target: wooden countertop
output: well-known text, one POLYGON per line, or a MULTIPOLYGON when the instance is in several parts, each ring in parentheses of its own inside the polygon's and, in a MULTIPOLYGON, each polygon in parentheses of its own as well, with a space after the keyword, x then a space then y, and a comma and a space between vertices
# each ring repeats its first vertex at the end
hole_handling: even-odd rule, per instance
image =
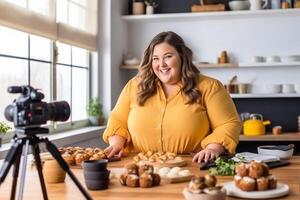
MULTIPOLYGON (((88 191, 95 200, 99 199, 112 200, 123 199, 121 200, 144 199, 159 199, 163 200, 167 199, 178 200, 183 200, 182 189, 188 185, 188 182, 175 184, 169 184, 163 183, 159 186, 150 188, 132 188, 121 186, 119 182, 115 177, 110 182, 109 189, 96 191, 88 191)), ((278 199, 295 200, 300 200, 300 156, 294 156, 291 160, 291 165, 274 169, 271 170, 271 173, 276 176, 279 181, 288 184, 290 188, 290 192, 288 196, 283 197, 278 199)), ((53 184, 46 184, 49 199, 58 200, 72 200, 85 199, 70 178, 67 175, 65 183, 53 184)), ((24 199, 37 200, 43 199, 36 169, 33 167, 28 167, 27 169, 24 193, 24 199)), ((10 173, 0 188, 0 199, 2 200, 9 199, 12 179, 11 175, 12 167, 10 173)), ((200 171, 197 164, 191 162, 191 157, 183 157, 187 160, 188 164, 186 168, 191 170, 193 173, 203 175, 207 174, 208 170, 200 171)), ((122 161, 109 163, 109 168, 121 167, 132 158, 128 157, 126 158, 122 158, 122 161)), ((71 169, 84 187, 85 186, 82 169, 71 169)), ((219 176, 218 179, 219 185, 230 181, 234 178, 230 176, 223 177, 219 176)), ((227 197, 227 200, 236 199, 232 197, 227 197)))
POLYGON ((256 136, 250 136, 240 135, 240 141, 292 141, 290 142, 300 141, 300 132, 296 132, 290 133, 292 132, 288 132, 278 135, 273 135, 272 133, 268 133, 264 135, 256 136))

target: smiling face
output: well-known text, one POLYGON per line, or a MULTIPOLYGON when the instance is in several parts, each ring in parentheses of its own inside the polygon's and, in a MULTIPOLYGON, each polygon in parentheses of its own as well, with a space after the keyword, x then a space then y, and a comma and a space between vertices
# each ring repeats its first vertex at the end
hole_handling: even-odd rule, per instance
POLYGON ((152 63, 152 68, 155 74, 163 84, 169 85, 173 85, 180 81, 181 77, 181 60, 179 54, 175 48, 167 43, 164 42, 156 45, 153 50, 152 63))

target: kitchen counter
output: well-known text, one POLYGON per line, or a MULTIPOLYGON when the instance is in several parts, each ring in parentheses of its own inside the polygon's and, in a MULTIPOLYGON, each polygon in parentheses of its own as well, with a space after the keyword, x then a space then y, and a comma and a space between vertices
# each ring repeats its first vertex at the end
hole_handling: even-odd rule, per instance
POLYGON ((240 135, 240 141, 292 141, 290 142, 300 141, 300 132, 286 132, 278 135, 274 135, 271 133, 266 133, 265 135, 255 136, 250 136, 240 135))
MULTIPOLYGON (((159 186, 150 188, 132 188, 121 186, 119 182, 116 178, 112 178, 108 190, 88 191, 93 198, 94 199, 99 199, 113 200, 120 199, 124 200, 141 199, 165 199, 180 200, 184 199, 182 193, 183 188, 187 186, 188 182, 173 184, 169 184, 163 183, 159 186)), ((280 182, 288 184, 290 188, 290 192, 288 196, 282 197, 277 199, 296 200, 300 199, 300 156, 294 156, 291 160, 291 165, 274 169, 271 170, 271 173, 276 176, 280 182)), ((46 184, 49 199, 70 200, 85 199, 69 177, 67 175, 65 183, 53 184, 46 184)), ((36 169, 32 166, 28 166, 27 170, 25 187, 24 191, 24 199, 37 200, 43 199, 36 169)), ((11 176, 12 167, 10 173, 0 188, 0 199, 2 200, 9 199, 10 195, 12 177, 11 176)), ((203 175, 207 174, 208 170, 200 171, 197 164, 191 162, 191 157, 184 157, 187 161, 188 165, 184 168, 190 169, 193 173, 203 175)), ((126 162, 131 161, 131 157, 123 158, 121 161, 109 163, 109 168, 121 168, 126 162)), ((71 169, 83 185, 85 187, 82 169, 71 169)), ((233 177, 228 175, 224 177, 218 176, 218 184, 221 185, 227 182, 232 181, 233 177)), ((235 199, 237 198, 227 197, 227 199, 235 199)))

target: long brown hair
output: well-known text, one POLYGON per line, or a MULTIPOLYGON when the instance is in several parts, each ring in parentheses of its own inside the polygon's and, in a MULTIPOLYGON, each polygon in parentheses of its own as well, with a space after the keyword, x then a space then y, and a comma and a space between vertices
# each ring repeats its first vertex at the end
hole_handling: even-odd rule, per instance
POLYGON ((140 106, 143 106, 147 99, 154 95, 157 90, 156 81, 158 81, 158 78, 155 74, 152 68, 152 59, 153 51, 155 46, 161 43, 167 43, 175 48, 179 54, 182 63, 181 70, 181 80, 183 87, 182 89, 184 93, 188 98, 187 104, 191 104, 196 102, 200 102, 200 98, 201 94, 197 87, 199 76, 199 71, 196 66, 192 62, 192 53, 191 49, 186 46, 182 38, 178 35, 171 31, 166 32, 162 32, 155 36, 152 40, 147 48, 144 53, 142 61, 139 67, 138 78, 138 82, 137 101, 140 106))

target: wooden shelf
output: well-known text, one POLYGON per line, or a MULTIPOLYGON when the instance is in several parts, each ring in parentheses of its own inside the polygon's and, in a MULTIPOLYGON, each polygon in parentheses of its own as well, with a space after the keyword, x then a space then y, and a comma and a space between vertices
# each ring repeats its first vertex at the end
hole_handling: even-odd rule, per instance
POLYGON ((291 62, 287 63, 285 62, 281 62, 271 63, 265 62, 263 63, 241 63, 238 65, 240 68, 257 67, 295 67, 300 66, 300 62, 291 62))
POLYGON ((204 68, 235 68, 239 66, 237 63, 233 63, 217 64, 212 63, 206 64, 200 64, 202 63, 196 65, 196 66, 201 69, 204 68))
POLYGON ((163 14, 141 15, 126 15, 122 16, 122 19, 129 22, 171 22, 200 20, 229 19, 233 20, 248 19, 254 19, 272 17, 272 18, 277 17, 281 17, 300 16, 300 9, 275 9, 271 10, 258 10, 254 11, 250 10, 236 11, 227 11, 213 12, 191 13, 175 13, 163 14))
POLYGON ((138 65, 121 65, 120 68, 123 69, 134 70, 138 69, 138 65))
POLYGON ((292 141, 290 142, 300 141, 300 132, 295 132, 293 133, 283 133, 279 135, 274 135, 270 133, 265 134, 267 135, 255 136, 250 136, 240 135, 240 141, 292 141))
MULTIPOLYGON (((206 64, 196 64, 196 66, 200 69, 207 69, 226 68, 249 68, 256 67, 258 68, 263 67, 261 68, 270 67, 300 67, 300 62, 285 63, 281 62, 279 63, 238 63, 240 64, 236 63, 216 64, 212 63, 206 64)), ((138 67, 138 65, 121 65, 121 67, 119 68, 126 69, 137 69, 138 67)))

